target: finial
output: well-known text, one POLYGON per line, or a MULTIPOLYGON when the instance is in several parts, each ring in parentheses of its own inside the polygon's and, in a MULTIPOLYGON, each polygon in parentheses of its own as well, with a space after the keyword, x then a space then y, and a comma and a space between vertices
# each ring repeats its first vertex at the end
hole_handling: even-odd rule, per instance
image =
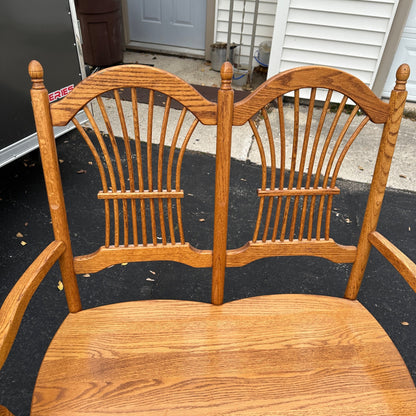
POLYGON ((29 63, 28 70, 28 71, 32 81, 32 88, 35 89, 40 89, 44 88, 43 79, 44 74, 42 66, 38 61, 34 60, 33 60, 29 63))
POLYGON ((397 69, 396 76, 396 84, 394 90, 399 91, 405 91, 406 87, 406 83, 409 77, 410 73, 410 69, 408 64, 403 64, 397 69))
POLYGON ((229 62, 225 62, 222 66, 220 71, 222 80, 221 83, 221 89, 224 90, 230 90, 231 88, 231 82, 233 74, 233 67, 231 63, 229 62))

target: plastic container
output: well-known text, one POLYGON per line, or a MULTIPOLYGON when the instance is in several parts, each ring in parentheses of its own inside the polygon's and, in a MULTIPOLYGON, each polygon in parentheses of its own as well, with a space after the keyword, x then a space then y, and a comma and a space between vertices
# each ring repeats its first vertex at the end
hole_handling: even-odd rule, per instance
POLYGON ((77 13, 80 23, 83 41, 83 49, 84 61, 88 64, 94 66, 110 66, 122 62, 123 56, 122 27, 122 23, 121 0, 76 0, 76 5, 77 13))

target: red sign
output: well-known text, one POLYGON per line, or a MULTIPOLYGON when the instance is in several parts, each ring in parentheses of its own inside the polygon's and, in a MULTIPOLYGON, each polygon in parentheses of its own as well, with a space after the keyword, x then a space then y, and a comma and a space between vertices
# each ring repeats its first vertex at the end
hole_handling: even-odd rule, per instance
POLYGON ((64 97, 69 94, 69 92, 73 90, 74 88, 74 84, 67 86, 59 90, 49 93, 48 97, 49 99, 50 104, 51 103, 55 101, 64 97))

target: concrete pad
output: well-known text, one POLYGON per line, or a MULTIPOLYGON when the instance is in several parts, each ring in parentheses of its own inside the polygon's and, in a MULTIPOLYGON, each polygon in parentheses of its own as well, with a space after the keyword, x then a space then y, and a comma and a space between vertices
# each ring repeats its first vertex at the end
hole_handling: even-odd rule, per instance
POLYGON ((134 63, 154 66, 176 75, 191 84, 204 85, 208 86, 219 87, 221 82, 220 73, 211 69, 210 64, 203 60, 191 58, 180 58, 174 56, 140 52, 126 51, 124 54, 123 63, 134 63))

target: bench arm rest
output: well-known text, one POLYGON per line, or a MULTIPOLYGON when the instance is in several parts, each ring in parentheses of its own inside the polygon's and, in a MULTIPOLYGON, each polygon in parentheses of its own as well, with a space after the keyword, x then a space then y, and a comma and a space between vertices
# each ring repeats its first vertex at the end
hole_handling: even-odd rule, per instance
POLYGON ((5 407, 0 405, 0 416, 14 416, 13 413, 12 413, 5 407))
POLYGON ((416 292, 416 264, 392 243, 382 235, 376 231, 374 231, 369 234, 368 238, 370 243, 390 262, 403 277, 413 290, 416 292))
MULTIPOLYGON (((28 268, 16 283, 4 302, 0 310, 0 368, 2 367, 8 355, 17 333, 25 311, 34 293, 45 276, 65 250, 65 244, 61 241, 52 241, 42 252, 28 268)), ((0 416, 2 415, 0 407, 0 416)))

